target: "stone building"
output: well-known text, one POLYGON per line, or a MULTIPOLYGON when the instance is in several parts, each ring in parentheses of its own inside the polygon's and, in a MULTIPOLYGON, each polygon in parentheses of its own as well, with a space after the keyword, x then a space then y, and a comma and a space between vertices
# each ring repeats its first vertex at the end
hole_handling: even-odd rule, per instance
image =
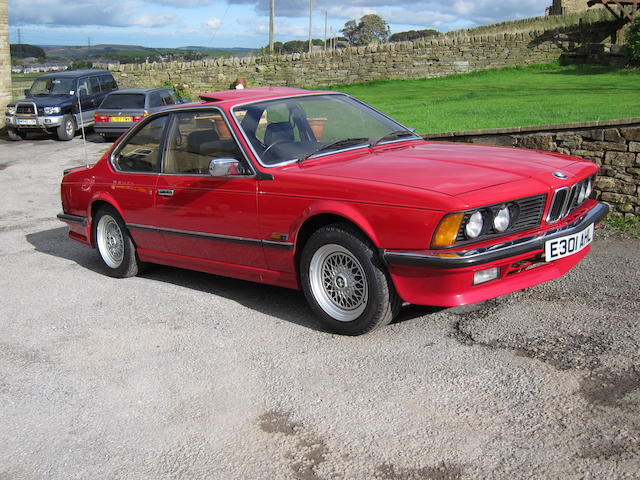
POLYGON ((9 38, 8 15, 8 7, 7 0, 0 0, 0 127, 4 126, 4 113, 6 105, 11 101, 11 63, 9 38))
POLYGON ((547 8, 547 15, 564 15, 584 11, 588 9, 587 0, 553 0, 553 4, 547 8))

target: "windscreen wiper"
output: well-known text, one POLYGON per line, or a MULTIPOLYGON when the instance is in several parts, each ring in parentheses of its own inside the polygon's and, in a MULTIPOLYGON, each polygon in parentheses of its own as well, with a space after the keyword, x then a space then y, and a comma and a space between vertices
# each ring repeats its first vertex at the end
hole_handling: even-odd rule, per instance
POLYGON ((299 158, 297 163, 300 163, 319 153, 330 150, 336 147, 354 146, 359 144, 368 142, 370 139, 366 137, 361 137, 357 138, 349 138, 336 141, 323 146, 316 150, 299 158))
POLYGON ((407 136, 411 136, 419 138, 419 136, 413 132, 409 130, 397 130, 388 133, 376 139, 370 139, 369 143, 369 147, 371 148, 376 146, 382 142, 386 140, 391 140, 401 138, 407 136))

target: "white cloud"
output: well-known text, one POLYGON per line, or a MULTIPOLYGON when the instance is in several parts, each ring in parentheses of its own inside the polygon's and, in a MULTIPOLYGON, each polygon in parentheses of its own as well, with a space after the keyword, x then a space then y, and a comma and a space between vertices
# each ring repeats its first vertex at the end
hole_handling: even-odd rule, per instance
POLYGON ((133 20, 134 25, 149 28, 162 27, 170 25, 178 25, 182 23, 175 15, 145 15, 138 17, 133 20))
POLYGON ((203 23, 203 25, 212 29, 216 29, 220 27, 222 24, 222 19, 218 18, 212 18, 205 20, 203 23))

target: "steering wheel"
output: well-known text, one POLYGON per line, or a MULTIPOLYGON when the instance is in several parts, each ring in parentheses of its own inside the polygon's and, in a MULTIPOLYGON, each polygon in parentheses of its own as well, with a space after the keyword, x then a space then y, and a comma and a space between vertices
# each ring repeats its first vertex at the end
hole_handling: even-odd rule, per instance
POLYGON ((262 153, 262 155, 266 155, 271 149, 277 145, 288 142, 284 139, 279 139, 277 140, 276 140, 268 146, 266 148, 262 153))

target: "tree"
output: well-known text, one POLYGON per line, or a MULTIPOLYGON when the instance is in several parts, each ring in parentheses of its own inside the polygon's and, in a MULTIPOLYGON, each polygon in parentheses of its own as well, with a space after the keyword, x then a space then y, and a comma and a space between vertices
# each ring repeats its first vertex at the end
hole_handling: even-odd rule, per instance
POLYGON ((629 54, 631 58, 634 63, 640 63, 640 16, 637 16, 633 24, 629 27, 626 33, 626 37, 627 47, 629 54))
POLYGON ((424 38, 441 35, 441 33, 434 29, 425 29, 423 30, 412 30, 404 32, 395 33, 389 37, 389 42, 394 42, 411 41, 417 39, 424 38))
POLYGON ((10 54, 12 58, 24 58, 31 57, 42 58, 46 58, 46 54, 42 48, 33 45, 25 44, 10 44, 10 54))
POLYGON ((355 46, 366 45, 375 42, 384 42, 388 40, 390 33, 389 24, 377 14, 370 14, 362 16, 357 24, 355 20, 349 20, 341 31, 350 43, 355 46))

